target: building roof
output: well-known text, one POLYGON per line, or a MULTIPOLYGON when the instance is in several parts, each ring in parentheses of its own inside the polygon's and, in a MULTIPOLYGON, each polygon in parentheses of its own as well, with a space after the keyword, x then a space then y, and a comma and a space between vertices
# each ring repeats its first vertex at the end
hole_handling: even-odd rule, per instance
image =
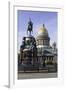
POLYGON ((47 28, 46 30, 44 23, 40 28, 38 32, 38 36, 43 36, 48 37, 48 33, 47 28))

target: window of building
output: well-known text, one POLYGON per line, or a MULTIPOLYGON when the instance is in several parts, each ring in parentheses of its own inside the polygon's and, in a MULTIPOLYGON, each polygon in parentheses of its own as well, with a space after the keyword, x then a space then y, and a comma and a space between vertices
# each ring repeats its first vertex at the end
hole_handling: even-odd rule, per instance
POLYGON ((39 45, 43 45, 43 40, 39 40, 39 45))

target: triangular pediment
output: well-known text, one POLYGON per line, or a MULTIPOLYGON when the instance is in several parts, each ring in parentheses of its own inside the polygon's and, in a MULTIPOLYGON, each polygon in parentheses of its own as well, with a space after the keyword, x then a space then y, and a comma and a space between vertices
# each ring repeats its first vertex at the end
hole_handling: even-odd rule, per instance
POLYGON ((48 54, 50 55, 54 54, 46 50, 45 49, 43 53, 46 55, 48 54))

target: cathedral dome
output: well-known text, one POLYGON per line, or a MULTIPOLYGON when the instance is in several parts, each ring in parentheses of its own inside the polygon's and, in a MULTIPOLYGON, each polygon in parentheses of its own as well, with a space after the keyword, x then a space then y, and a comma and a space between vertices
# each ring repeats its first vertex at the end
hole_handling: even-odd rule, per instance
POLYGON ((47 29, 45 27, 43 23, 43 26, 40 28, 36 39, 37 45, 49 46, 50 44, 50 40, 47 29))
POLYGON ((40 28, 38 33, 38 37, 48 37, 48 33, 47 28, 46 30, 44 23, 40 28))

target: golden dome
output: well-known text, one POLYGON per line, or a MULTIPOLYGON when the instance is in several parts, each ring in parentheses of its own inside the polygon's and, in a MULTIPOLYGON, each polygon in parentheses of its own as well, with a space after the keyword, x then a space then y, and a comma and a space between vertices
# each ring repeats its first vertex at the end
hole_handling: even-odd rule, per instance
POLYGON ((40 26, 40 28, 38 34, 39 35, 43 36, 41 35, 45 36, 48 36, 48 33, 47 28, 46 30, 44 23, 41 28, 40 26))

